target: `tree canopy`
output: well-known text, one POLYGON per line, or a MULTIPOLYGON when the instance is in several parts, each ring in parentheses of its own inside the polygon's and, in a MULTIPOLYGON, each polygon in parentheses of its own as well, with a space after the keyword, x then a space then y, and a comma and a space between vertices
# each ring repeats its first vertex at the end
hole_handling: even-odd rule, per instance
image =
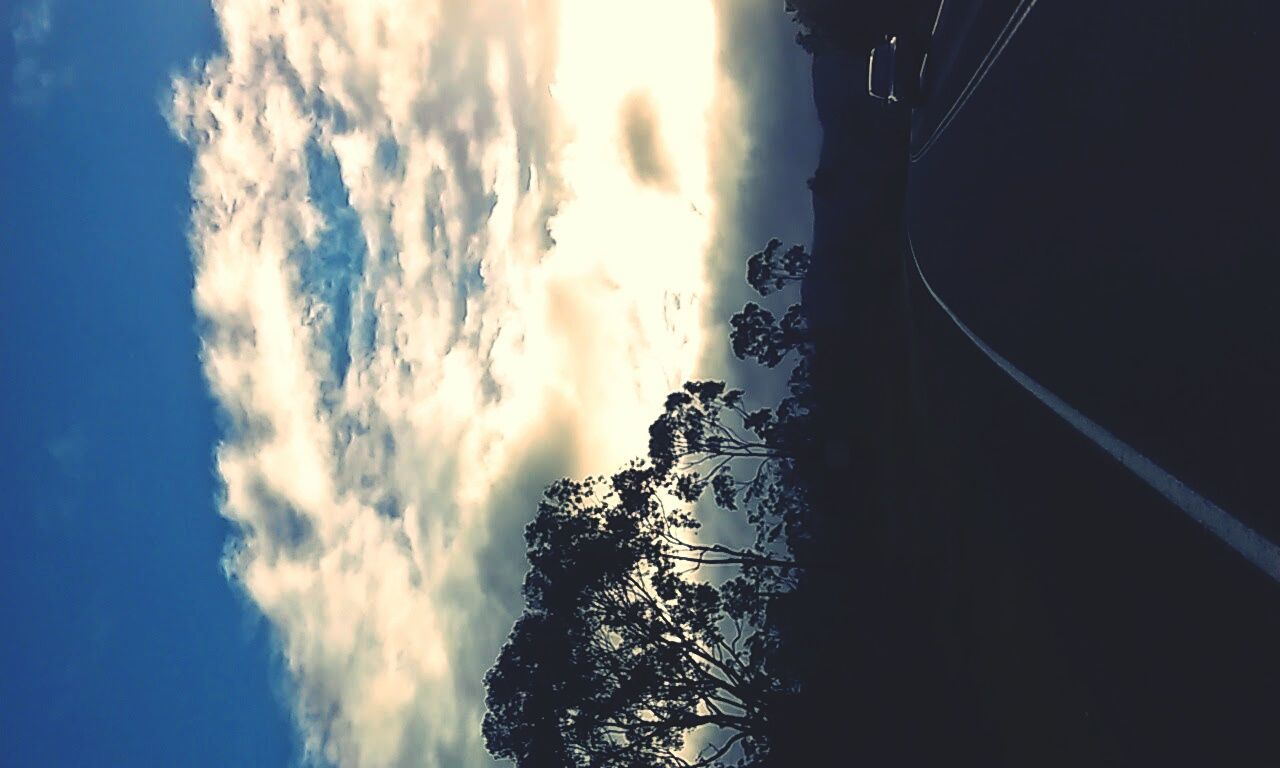
POLYGON ((747 282, 764 297, 791 284, 799 283, 807 272, 811 257, 802 245, 797 244, 780 253, 782 242, 775 238, 769 241, 763 250, 755 253, 748 259, 747 282))
MULTIPOLYGON (((530 568, 522 588, 527 606, 486 678, 488 711, 482 728, 489 751, 522 767, 676 768, 762 765, 768 753, 771 715, 797 686, 777 665, 780 637, 773 618, 776 606, 794 587, 800 570, 790 551, 802 534, 807 501, 795 471, 795 458, 807 436, 807 377, 799 306, 789 331, 756 314, 763 340, 747 348, 770 367, 793 350, 802 352, 789 383, 790 395, 773 408, 748 408, 745 393, 717 381, 691 381, 669 396, 649 430, 649 452, 611 475, 559 480, 547 488, 525 533, 530 568), (711 509, 734 516, 754 534, 733 543, 707 540, 702 522, 711 509)), ((769 257, 768 274, 787 275, 781 286, 808 266, 796 252, 786 260, 769 257)))
MULTIPOLYGON (((769 599, 787 590, 795 565, 776 545, 785 527, 777 517, 786 511, 781 490, 769 490, 768 471, 739 482, 723 465, 710 479, 666 456, 659 464, 638 460, 612 476, 559 481, 548 488, 526 535, 531 568, 524 585, 527 608, 486 680, 489 693, 484 732, 490 751, 524 766, 711 766, 732 752, 740 758, 762 754, 769 702, 787 689, 768 666, 774 643, 766 622, 769 599), (700 541, 694 506, 711 484, 719 501, 750 506, 762 530, 751 546, 733 547, 700 541), (709 740, 700 752, 686 753, 686 738, 697 729, 709 740)), ((682 458, 693 463, 707 457, 695 449, 681 449, 682 458)), ((702 420, 703 412, 678 406, 676 414, 699 414, 689 420, 702 420)), ((684 422, 673 429, 682 435, 700 429, 684 422)), ((763 466, 776 459, 751 452, 763 466)))
POLYGON ((786 0, 785 7, 796 23, 809 32, 799 34, 798 42, 812 53, 817 41, 841 47, 852 48, 862 53, 877 40, 888 34, 900 34, 912 28, 912 21, 926 12, 937 8, 936 0, 786 0))
MULTIPOLYGON (((733 352, 738 358, 753 360, 767 367, 776 367, 793 352, 800 352, 803 359, 811 349, 812 339, 802 305, 798 303, 790 305, 780 320, 769 310, 754 302, 748 302, 731 320, 730 340, 733 352)), ((794 245, 785 251, 781 250, 781 240, 770 239, 763 250, 749 257, 747 268, 747 282, 763 296, 768 296, 780 290, 800 284, 807 273, 812 258, 802 245, 794 245)))

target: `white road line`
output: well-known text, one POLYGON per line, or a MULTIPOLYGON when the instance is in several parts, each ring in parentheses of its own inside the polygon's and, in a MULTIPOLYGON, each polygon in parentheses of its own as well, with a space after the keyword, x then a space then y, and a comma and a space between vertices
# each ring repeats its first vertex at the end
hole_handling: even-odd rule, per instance
POLYGON ((1016 382, 1080 433, 1109 454, 1134 474, 1275 581, 1280 582, 1280 548, 1276 545, 1209 500, 1197 493, 1137 450, 1079 412, 1020 370, 990 347, 964 324, 938 295, 925 277, 908 232, 907 241, 911 257, 921 281, 934 300, 964 334, 993 362, 1016 382))
POLYGON ((955 118, 984 79, 987 73, 1016 34, 1027 16, 1039 0, 1020 0, 1004 26, 982 61, 971 76, 969 81, 944 116, 935 127, 928 140, 918 149, 911 153, 910 161, 915 164, 925 155, 955 118))

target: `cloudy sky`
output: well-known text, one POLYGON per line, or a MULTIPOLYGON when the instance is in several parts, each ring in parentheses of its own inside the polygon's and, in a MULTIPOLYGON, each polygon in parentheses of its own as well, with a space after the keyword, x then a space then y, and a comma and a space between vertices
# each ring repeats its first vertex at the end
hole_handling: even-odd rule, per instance
POLYGON ((644 449, 645 428, 667 392, 691 376, 752 376, 727 361, 724 320, 745 298, 743 260, 769 237, 807 241, 812 222, 804 181, 815 167, 817 136, 805 59, 777 2, 668 0, 219 0, 210 6, 168 0, 23 0, 6 6, 9 33, 0 64, 7 90, 0 111, 0 205, 11 223, 0 230, 3 399, 6 503, 4 606, 19 628, 4 635, 0 728, 20 738, 14 764, 173 764, 219 765, 452 766, 488 764, 479 735, 483 676, 519 607, 523 528, 543 484, 561 475, 606 471, 644 449))

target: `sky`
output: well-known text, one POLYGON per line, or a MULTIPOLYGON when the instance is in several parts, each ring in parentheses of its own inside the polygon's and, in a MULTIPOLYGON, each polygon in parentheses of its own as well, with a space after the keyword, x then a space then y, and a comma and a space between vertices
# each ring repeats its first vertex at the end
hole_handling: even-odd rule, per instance
POLYGON ((487 766, 479 733, 484 675, 520 606, 524 527, 543 485, 561 475, 608 471, 644 449, 645 430, 666 393, 691 376, 732 376, 763 392, 773 385, 727 359, 725 318, 745 300, 744 258, 771 236, 804 242, 813 226, 805 182, 816 163, 817 139, 806 60, 778 3, 392 0, 221 0, 213 6, 169 0, 22 0, 1 5, 9 32, 0 51, 0 208, 7 224, 0 229, 0 370, 6 564, 0 590, 11 627, 0 635, 0 731, 18 736, 2 765, 236 765, 487 766))

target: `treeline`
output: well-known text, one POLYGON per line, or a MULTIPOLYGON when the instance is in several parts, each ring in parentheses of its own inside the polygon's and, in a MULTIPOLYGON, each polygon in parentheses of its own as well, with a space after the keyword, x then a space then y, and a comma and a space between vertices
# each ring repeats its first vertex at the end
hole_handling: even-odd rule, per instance
POLYGON ((909 35, 920 36, 928 33, 939 6, 938 0, 786 0, 786 10, 801 28, 797 35, 797 42, 811 53, 819 46, 847 48, 863 54, 887 35, 909 35))
MULTIPOLYGON (((765 766, 801 691, 787 619, 806 568, 795 553, 804 551, 811 504, 800 467, 812 441, 811 339, 801 306, 795 303, 779 318, 753 301, 731 319, 733 353, 771 368, 786 362, 792 366, 785 397, 773 407, 751 407, 747 393, 718 381, 691 381, 672 394, 649 430, 648 453, 609 476, 559 480, 547 489, 525 534, 530 568, 522 587, 526 606, 486 679, 488 711, 482 728, 489 752, 523 768, 645 766, 660 767, 765 766), (702 523, 710 514, 735 515, 733 527, 747 532, 741 539, 707 540, 702 523)), ((747 280, 763 296, 799 283, 809 266, 809 254, 799 245, 784 250, 776 239, 748 260, 747 280)))

